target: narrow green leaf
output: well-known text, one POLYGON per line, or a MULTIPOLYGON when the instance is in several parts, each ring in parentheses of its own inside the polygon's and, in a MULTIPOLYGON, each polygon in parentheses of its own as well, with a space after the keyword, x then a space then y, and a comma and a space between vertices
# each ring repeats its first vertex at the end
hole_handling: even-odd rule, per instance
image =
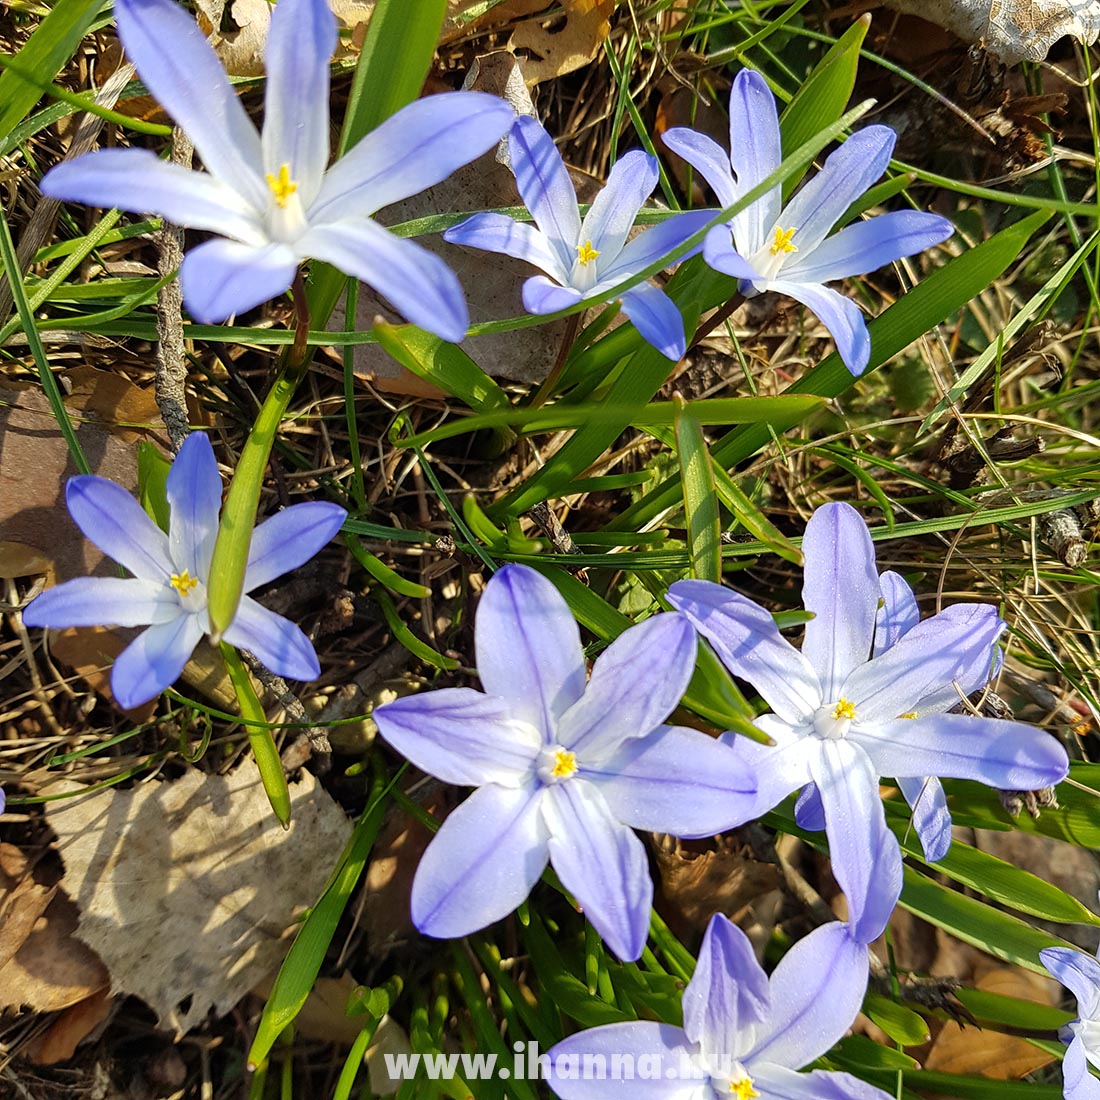
MULTIPOLYGON (((926 865, 958 882, 979 892, 991 900, 1020 912, 1054 922, 1100 925, 1100 918, 1076 899, 1054 885, 993 855, 956 840, 944 858, 933 864, 926 865)), ((891 822, 907 855, 924 863, 920 840, 912 835, 908 822, 891 813, 891 822)))
POLYGON ((1020 919, 994 909, 982 902, 935 882, 906 866, 900 904, 914 914, 943 929, 960 940, 1003 960, 1043 975, 1048 973, 1038 959, 1039 951, 1050 946, 1073 947, 1068 942, 1041 931, 1020 919))
MULTIPOLYGON (((853 91, 861 46, 871 22, 870 16, 866 15, 855 21, 830 49, 798 90, 782 114, 780 121, 783 150, 788 153, 840 118, 853 91)), ((800 180, 793 176, 783 183, 784 202, 800 180)))
POLYGON ((504 392, 460 346, 443 340, 411 325, 398 326, 379 322, 374 328, 380 347, 414 374, 462 401, 473 410, 481 412, 510 408, 510 401, 504 392))
POLYGON ((722 570, 719 513, 709 453, 700 423, 686 408, 686 403, 678 396, 675 402, 676 416, 675 430, 693 577, 720 583, 722 570))
MULTIPOLYGON (((601 439, 611 430, 617 436, 627 425, 643 428, 674 425, 676 408, 666 401, 637 405, 609 398, 596 404, 574 405, 566 402, 538 409, 507 407, 443 424, 437 428, 405 437, 395 436, 393 441, 400 446, 419 447, 489 428, 518 425, 528 434, 566 429, 594 429, 601 439)), ((822 404, 822 399, 809 395, 776 397, 747 397, 714 399, 689 403, 689 410, 700 424, 728 424, 767 423, 774 426, 796 423, 822 404)), ((654 379, 667 373, 669 361, 662 356, 663 364, 648 358, 653 367, 637 385, 625 385, 614 391, 617 397, 644 389, 650 395, 657 390, 651 385, 654 379)), ((629 374, 636 376, 642 368, 633 361, 629 374)), ((574 479, 569 481, 569 491, 574 492, 574 479)))
POLYGON ((1055 1032, 1073 1018, 1074 1014, 1052 1006, 984 990, 963 987, 955 991, 955 997, 979 1020, 1029 1031, 1047 1030, 1055 1032))
MULTIPOLYGON (((103 0, 58 0, 16 56, 20 70, 37 75, 50 82, 70 59, 102 6, 103 0)), ((8 134, 26 115, 42 95, 42 89, 35 83, 29 83, 10 68, 0 74, 0 137, 8 134)))
POLYGON ((385 785, 378 776, 372 787, 370 798, 320 898, 303 923, 280 969, 270 996, 264 1008, 254 1041, 248 1055, 248 1065, 252 1070, 265 1062, 277 1038, 301 1011, 319 973, 339 920, 363 871, 383 821, 385 805, 385 785))
POLYGON ((156 446, 146 441, 140 441, 138 447, 138 498, 144 510, 164 532, 168 533, 170 512, 166 492, 167 477, 171 467, 171 463, 156 446))
POLYGON ((894 1041, 904 1046, 914 1046, 922 1044, 930 1038, 928 1024, 918 1013, 878 993, 868 992, 864 1000, 863 1012, 894 1041))
POLYGON ((366 550, 355 536, 349 533, 345 537, 345 543, 355 559, 368 574, 390 591, 397 595, 420 599, 430 596, 430 588, 409 580, 387 566, 377 557, 366 550))
POLYGON ((396 639, 417 658, 433 666, 446 671, 452 671, 459 667, 459 662, 441 654, 415 635, 401 619, 387 592, 383 589, 376 588, 371 592, 382 611, 385 619, 396 639))
POLYGON ((865 1070, 884 1070, 889 1071, 899 1069, 915 1070, 918 1065, 917 1061, 901 1052, 892 1049, 861 1035, 850 1035, 843 1038, 829 1053, 829 1062, 843 1069, 854 1071, 861 1074, 865 1070))

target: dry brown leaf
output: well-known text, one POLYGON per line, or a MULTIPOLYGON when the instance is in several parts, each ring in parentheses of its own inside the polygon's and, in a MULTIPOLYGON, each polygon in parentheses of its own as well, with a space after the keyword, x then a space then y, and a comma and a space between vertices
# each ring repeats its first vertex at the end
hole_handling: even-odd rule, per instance
POLYGON ((66 1009, 45 1031, 34 1036, 20 1051, 22 1057, 36 1065, 52 1065, 71 1058, 80 1042, 89 1036, 107 1020, 111 1013, 115 999, 105 988, 66 1009))
MULTIPOLYGON (((64 505, 64 480, 77 473, 46 398, 39 386, 4 385, 0 390, 0 529, 4 537, 3 561, 16 572, 2 574, 12 576, 41 571, 42 562, 50 563, 60 580, 82 575, 114 576, 114 569, 71 521, 64 505)), ((119 376, 87 367, 69 373, 76 377, 79 389, 65 402, 75 422, 77 437, 94 473, 118 482, 132 491, 137 485, 137 453, 134 442, 139 433, 127 425, 150 423, 158 416, 151 391, 144 391, 119 376)))
MULTIPOLYGON (((353 993, 361 987, 349 973, 345 972, 339 977, 319 977, 314 983, 303 1007, 295 1018, 294 1027, 296 1036, 350 1047, 371 1018, 365 1015, 349 1016, 345 1010, 353 993)), ((255 994, 266 1000, 274 987, 274 975, 270 975, 254 989, 255 994)))
MULTIPOLYGON (((251 759, 228 776, 212 776, 194 769, 173 782, 150 782, 128 791, 108 790, 47 803, 46 815, 67 870, 61 883, 80 908, 79 938, 99 952, 111 971, 112 991, 137 995, 156 1012, 161 1024, 181 1035, 213 1009, 222 1015, 281 962, 287 948, 283 938, 299 910, 315 902, 350 831, 350 824, 338 806, 307 772, 291 789, 292 823, 284 832, 274 817, 251 759)), ((49 790, 81 790, 70 783, 49 790)))
POLYGON ((63 1010, 82 1001, 108 986, 110 977, 104 964, 91 949, 75 937, 77 925, 77 909, 61 892, 53 893, 48 908, 10 961, 0 969, 0 1008, 28 1008, 41 1012, 63 1010))
MULTIPOLYGON (((1055 1057, 1023 1039, 990 1030, 977 1030, 949 1021, 942 1026, 924 1061, 925 1068, 955 1074, 975 1074, 999 1080, 1015 1080, 1054 1061, 1055 1057)), ((978 989, 998 994, 1056 1006, 1060 1001, 1061 987, 1057 982, 1017 967, 996 966, 982 975, 975 984, 978 989)))
POLYGON ((516 28, 510 42, 512 51, 527 51, 533 56, 523 65, 526 82, 531 86, 579 69, 592 60, 609 33, 611 16, 616 0, 560 0, 560 4, 554 4, 549 18, 537 17, 526 21, 516 28), (559 24, 562 11, 565 18, 564 28, 559 24))
POLYGON ((1037 62, 1044 60, 1052 45, 1063 36, 1071 36, 1091 45, 1100 35, 1100 0, 883 0, 887 7, 916 16, 944 27, 965 41, 978 44, 1007 64, 1014 64, 1022 60, 1037 62))

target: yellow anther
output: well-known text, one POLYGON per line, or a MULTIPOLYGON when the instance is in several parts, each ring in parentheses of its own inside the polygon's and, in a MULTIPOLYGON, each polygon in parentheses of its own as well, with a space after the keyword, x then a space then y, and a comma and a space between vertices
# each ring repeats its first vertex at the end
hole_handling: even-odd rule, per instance
POLYGON ((794 253, 799 251, 797 246, 792 243, 792 238, 796 231, 796 227, 791 227, 785 230, 777 226, 774 232, 774 239, 770 249, 771 255, 778 255, 781 253, 794 253))
POLYGON ((594 249, 590 240, 586 240, 584 244, 576 246, 579 260, 582 265, 586 265, 596 259, 600 254, 599 250, 594 249))
POLYGON ((194 588, 199 584, 198 580, 190 576, 189 571, 185 569, 180 573, 171 575, 170 580, 171 586, 177 590, 180 595, 186 596, 194 588))
POLYGON ((832 717, 837 720, 842 719, 855 719, 856 715, 856 709, 853 703, 842 697, 837 703, 833 712, 832 717))
POLYGON ((730 1097, 734 1100, 752 1100, 760 1095, 754 1087, 752 1077, 747 1076, 737 1081, 730 1081, 729 1086, 730 1097))
POLYGON ((899 716, 900 719, 906 719, 911 720, 917 717, 917 712, 908 712, 900 715, 899 716))
POLYGON ((298 189, 298 185, 290 176, 288 163, 283 163, 277 175, 267 173, 266 180, 278 207, 285 208, 289 199, 298 189))
POLYGON ((553 767, 550 774, 554 778, 569 778, 577 772, 577 766, 575 754, 559 747, 555 753, 553 767))

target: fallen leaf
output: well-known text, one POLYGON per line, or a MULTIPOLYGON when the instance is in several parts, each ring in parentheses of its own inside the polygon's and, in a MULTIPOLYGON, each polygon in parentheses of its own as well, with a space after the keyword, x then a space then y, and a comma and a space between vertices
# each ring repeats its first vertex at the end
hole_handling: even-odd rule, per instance
MULTIPOLYGON (((999 1080, 1017 1080, 1057 1059, 1024 1039, 988 1029, 977 1030, 949 1021, 942 1025, 923 1062, 926 1069, 957 1074, 978 1075, 999 1080)), ((976 988, 990 992, 1054 1006, 1060 1004, 1061 986, 1052 979, 1014 967, 1001 965, 990 969, 976 981, 976 988)))
MULTIPOLYGON (((294 1019, 294 1030, 297 1037, 350 1046, 370 1020, 367 1015, 348 1016, 346 1009, 352 995, 360 986, 349 973, 345 972, 338 977, 319 977, 315 981, 302 1008, 294 1019)), ((266 1000, 274 987, 274 975, 270 975, 252 991, 266 1000)))
POLYGON ((94 951, 75 937, 77 925, 77 909, 61 892, 54 892, 46 910, 14 955, 0 970, 0 1008, 28 1008, 40 1012, 64 1010, 109 987, 110 975, 94 951))
POLYGON ((106 988, 73 1005, 60 1014, 43 1033, 34 1035, 20 1051, 22 1057, 36 1065, 51 1065, 71 1059, 78 1045, 108 1019, 114 1006, 115 999, 106 988))
POLYGON ((1025 60, 1036 62, 1044 60, 1052 45, 1063 36, 1073 36, 1089 46, 1100 36, 1100 0, 883 0, 887 7, 922 18, 945 28, 967 42, 979 44, 987 51, 1009 65, 1025 60))
MULTIPOLYGON (((57 847, 66 867, 62 885, 79 907, 79 939, 97 951, 111 971, 111 992, 137 995, 153 1009, 162 1025, 182 1035, 213 1009, 221 1016, 281 963, 286 951, 285 935, 302 908, 315 903, 351 828, 340 808, 307 772, 291 789, 292 822, 284 831, 273 817, 254 763, 250 759, 226 777, 192 770, 176 781, 147 783, 130 790, 110 789, 46 803, 46 818, 58 836, 57 847)), ((79 785, 68 782, 48 788, 48 793, 81 791, 79 785)))
POLYGON ((527 51, 533 56, 523 65, 527 85, 532 86, 574 71, 589 63, 595 56, 610 31, 610 18, 615 6, 615 0, 560 0, 549 13, 525 21, 517 27, 511 38, 510 47, 513 51, 527 51), (564 27, 560 22, 564 13, 564 27))

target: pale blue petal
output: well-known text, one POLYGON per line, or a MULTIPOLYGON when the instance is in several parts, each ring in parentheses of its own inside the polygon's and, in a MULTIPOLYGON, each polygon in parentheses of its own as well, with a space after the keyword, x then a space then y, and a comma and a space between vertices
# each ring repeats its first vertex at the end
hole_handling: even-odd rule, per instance
POLYGON ((459 343, 464 337, 469 323, 465 296, 455 274, 441 258, 413 240, 399 238, 373 221, 362 219, 314 226, 302 237, 298 246, 304 254, 329 262, 347 274, 357 277, 383 295, 408 321, 445 340, 459 343))
POLYGON ((189 137, 207 169, 239 193, 257 211, 265 210, 269 191, 259 171, 262 162, 260 139, 228 80, 224 68, 197 24, 174 0, 117 0, 114 8, 121 45, 147 88, 189 137))
POLYGON ((317 501, 296 504, 274 514, 256 527, 252 535, 244 582, 244 591, 249 592, 300 566, 313 557, 337 534, 347 516, 346 510, 332 503, 317 501))
POLYGON ((552 139, 538 121, 531 117, 521 116, 515 120, 509 133, 509 152, 518 191, 524 203, 557 255, 563 268, 570 271, 576 256, 581 224, 575 191, 566 167, 552 139))
POLYGON ((837 1071, 814 1070, 808 1073, 799 1073, 783 1067, 770 1064, 762 1068, 754 1078, 755 1086, 762 1100, 893 1100, 892 1095, 850 1074, 837 1071))
POLYGON ((621 252, 640 209, 651 194, 659 179, 657 158, 639 150, 632 150, 623 155, 611 169, 606 184, 597 195, 583 221, 578 237, 578 242, 589 241, 594 249, 601 254, 601 267, 615 260, 621 252))
POLYGON ((849 739, 819 740, 816 751, 810 758, 810 772, 819 789, 826 816, 826 830, 834 876, 846 895, 852 936, 860 943, 869 943, 882 933, 896 904, 902 886, 902 858, 897 840, 886 824, 877 778, 865 751, 849 739))
POLYGON ((287 244, 271 243, 259 247, 228 240, 215 239, 206 242, 187 252, 181 266, 179 276, 185 304, 195 319, 204 324, 219 324, 231 316, 243 313, 282 294, 290 287, 297 265, 297 255, 287 244))
POLYGON ((262 149, 265 172, 277 177, 283 164, 299 189, 297 197, 307 208, 317 194, 329 155, 329 64, 337 44, 337 25, 327 0, 279 0, 272 14, 265 49, 266 84, 262 149))
POLYGON ((547 1084, 561 1100, 713 1100, 714 1092, 700 1069, 694 1074, 682 1072, 692 1064, 693 1051, 682 1028, 649 1021, 637 1021, 590 1028, 570 1036, 548 1050, 547 1084), (600 1076, 599 1066, 606 1066, 606 1076, 600 1076), (585 1065, 597 1068, 586 1073, 585 1065), (676 1077, 666 1076, 672 1070, 676 1077))
POLYGON ((1040 951, 1039 956, 1042 963, 1059 982, 1067 987, 1077 1000, 1079 1015, 1084 1018, 1095 1018, 1100 1012, 1100 962, 1094 957, 1083 952, 1061 947, 1050 947, 1040 951))
POLYGON ((809 754, 815 750, 816 738, 798 736, 775 714, 765 714, 757 718, 754 724, 778 743, 772 746, 761 744, 744 735, 728 732, 719 739, 734 751, 738 759, 757 783, 757 796, 749 819, 762 816, 795 790, 809 782, 810 778, 809 754))
POLYGON ((801 791, 794 810, 796 822, 800 828, 809 831, 820 831, 825 829, 825 811, 816 784, 811 783, 806 785, 801 791))
POLYGON ((1082 1038, 1078 1034, 1069 1045, 1063 1059, 1064 1100, 1100 1100, 1100 1081, 1089 1071, 1088 1063, 1095 1060, 1088 1057, 1088 1051, 1082 1038))
POLYGON ((824 283, 874 271, 901 258, 919 253, 944 241, 954 233, 954 226, 946 219, 934 214, 909 210, 888 213, 849 225, 825 240, 811 252, 799 253, 783 267, 783 278, 800 282, 824 283))
POLYGON ((167 584, 171 574, 176 571, 169 553, 168 538, 143 510, 134 497, 115 482, 92 475, 82 475, 69 479, 66 485, 66 504, 73 519, 86 537, 105 553, 139 578, 167 584))
POLYGON ((55 166, 42 179, 41 192, 50 197, 109 209, 113 207, 132 212, 156 214, 178 225, 209 231, 255 244, 263 243, 265 232, 256 211, 229 185, 207 173, 188 170, 178 165, 164 162, 149 150, 133 148, 112 148, 92 152, 55 166))
POLYGON ((818 284, 797 282, 785 278, 772 280, 766 285, 769 289, 796 299, 809 308, 824 325, 834 340, 842 360, 850 372, 857 377, 865 370, 869 360, 871 345, 866 323, 859 308, 854 302, 833 290, 818 284))
POLYGON ((563 597, 549 580, 525 565, 507 565, 493 575, 478 605, 475 622, 475 648, 478 673, 487 693, 509 701, 514 716, 536 727, 548 740, 555 736, 558 720, 585 692, 586 670, 579 628, 563 597))
POLYGON ((679 703, 693 675, 697 649, 696 635, 686 617, 672 613, 660 613, 624 631, 596 660, 585 693, 558 719, 558 742, 576 753, 584 766, 599 767, 627 741, 648 735, 664 722, 679 703))
POLYGON ((700 732, 678 727, 661 727, 647 737, 634 739, 608 760, 598 767, 581 766, 580 774, 598 784, 615 817, 632 828, 669 834, 678 837, 709 837, 742 824, 756 816, 756 781, 739 753, 700 732))
MULTIPOLYGON (((641 232, 627 243, 615 261, 605 268, 601 267, 601 276, 598 286, 611 286, 630 277, 665 257, 712 220, 715 212, 703 210, 679 214, 641 232)), ((701 250, 701 244, 675 261, 680 262, 701 250)))
POLYGON ((914 591, 901 576, 893 571, 887 570, 880 575, 879 580, 883 603, 879 610, 876 621, 873 656, 878 656, 894 645, 920 621, 920 614, 914 591))
POLYGON ((510 701, 465 688, 445 688, 404 697, 375 709, 372 715, 383 738, 424 772, 451 784, 479 786, 490 783, 513 787, 529 784, 544 740, 533 726, 515 719, 510 701))
MULTIPOLYGON (((913 711, 918 702, 931 693, 950 686, 955 679, 973 674, 974 665, 983 662, 992 669, 994 646, 1005 625, 992 605, 966 603, 953 605, 915 626, 888 650, 852 672, 842 688, 842 695, 855 705, 860 725, 888 720, 913 711)), ((932 773, 903 772, 908 775, 932 773)))
POLYGON ((247 595, 242 595, 233 622, 222 632, 226 643, 251 651, 270 671, 289 679, 312 680, 320 676, 320 666, 313 645, 297 625, 264 607, 247 595))
POLYGON ((896 139, 896 133, 886 125, 872 125, 856 132, 827 158, 820 172, 812 178, 794 195, 781 216, 784 228, 796 227, 793 241, 799 249, 799 258, 804 262, 823 240, 850 205, 875 183, 887 168, 896 139))
POLYGON ((181 614, 179 601, 173 589, 160 582, 135 578, 112 578, 82 577, 67 582, 44 592, 29 603, 21 614, 25 626, 58 629, 96 625, 128 627, 167 622, 181 614))
POLYGON ((721 224, 709 230, 704 240, 703 253, 705 261, 712 269, 741 280, 752 282, 761 278, 752 266, 734 247, 729 228, 721 224))
POLYGON ((748 1056, 749 1070, 755 1074, 757 1063, 769 1063, 796 1070, 810 1063, 830 1049, 852 1025, 860 1009, 868 981, 869 967, 868 948, 852 938, 847 925, 835 922, 821 926, 796 942, 780 961, 770 979, 771 1010, 765 1024, 758 1028, 756 1046, 748 1056))
POLYGON ((188 571, 192 577, 207 583, 210 563, 219 526, 222 484, 212 447, 205 433, 192 431, 183 443, 173 462, 166 481, 166 494, 170 509, 169 532, 169 549, 178 571, 188 571))
POLYGON ((112 692, 118 705, 125 710, 133 709, 154 698, 177 680, 194 649, 204 634, 203 625, 198 614, 182 614, 170 621, 150 626, 135 639, 114 661, 111 677, 112 692))
POLYGON ((863 747, 879 775, 902 777, 930 775, 975 780, 1003 790, 1037 790, 1062 781, 1068 772, 1068 756, 1057 738, 1031 725, 964 714, 941 714, 923 718, 878 722, 866 727, 854 724, 847 738, 863 747))
POLYGON ((558 282, 564 284, 569 282, 569 269, 562 267, 556 254, 543 234, 533 226, 496 213, 481 213, 444 232, 443 237, 447 242, 510 256, 538 267, 558 282))
POLYGON ((796 724, 812 715, 823 701, 817 675, 805 657, 781 636, 771 615, 757 604, 740 595, 709 581, 685 580, 671 585, 668 598, 673 607, 685 614, 699 632, 711 643, 721 660, 732 673, 750 682, 778 715, 786 721, 796 724))
POLYGON ((428 189, 494 146, 509 128, 515 113, 503 99, 485 93, 460 91, 428 96, 407 105, 365 136, 327 171, 317 198, 307 211, 311 222, 337 222, 369 216, 386 206, 428 189))
POLYGON ((570 308, 585 297, 581 292, 566 286, 560 286, 544 276, 534 276, 524 282, 522 290, 522 298, 525 310, 533 314, 547 314, 570 308))
POLYGON ((898 778, 898 785, 913 812, 912 819, 913 827, 919 837, 926 860, 936 862, 945 856, 950 847, 952 839, 952 822, 944 790, 939 779, 934 776, 898 778))
POLYGON ((718 912, 709 921, 698 956, 693 976, 682 994, 684 1032, 691 1041, 699 1045, 706 1061, 726 1064, 748 1055, 756 1026, 767 1019, 772 1008, 768 978, 756 958, 753 947, 745 933, 718 912))
POLYGON ((631 289, 622 296, 622 310, 645 340, 663 355, 675 363, 686 354, 686 341, 682 315, 672 300, 662 289, 643 283, 631 289))
POLYGON ((508 915, 525 900, 547 865, 547 833, 539 807, 544 793, 531 787, 507 788, 491 784, 477 790, 449 815, 421 858, 412 886, 411 909, 413 922, 422 933, 438 938, 455 938, 473 933, 508 915))
MULTIPOLYGON (((745 195, 779 167, 782 157, 778 116, 774 97, 762 76, 753 70, 742 69, 734 80, 729 103, 731 163, 736 179, 738 196, 745 195)), ((752 256, 767 242, 767 236, 780 217, 782 186, 777 184, 733 219, 733 234, 739 251, 752 256)))
POLYGON ((840 688, 852 670, 869 660, 878 611, 880 588, 874 547, 866 523, 856 509, 845 503, 828 503, 816 509, 807 525, 802 546, 804 565, 803 604, 815 617, 806 624, 802 653, 812 664, 821 682, 823 699, 830 702, 840 698, 840 688))
POLYGON ((677 127, 665 131, 660 137, 665 146, 697 170, 704 178, 714 192, 722 210, 732 205, 737 201, 737 191, 731 169, 729 155, 710 137, 685 127, 677 127))
POLYGON ((648 930, 653 891, 645 848, 637 836, 614 818, 598 787, 578 777, 545 788, 542 804, 543 816, 550 833, 549 850, 551 864, 566 888, 571 892, 608 947, 623 961, 635 961, 641 956, 648 930))

